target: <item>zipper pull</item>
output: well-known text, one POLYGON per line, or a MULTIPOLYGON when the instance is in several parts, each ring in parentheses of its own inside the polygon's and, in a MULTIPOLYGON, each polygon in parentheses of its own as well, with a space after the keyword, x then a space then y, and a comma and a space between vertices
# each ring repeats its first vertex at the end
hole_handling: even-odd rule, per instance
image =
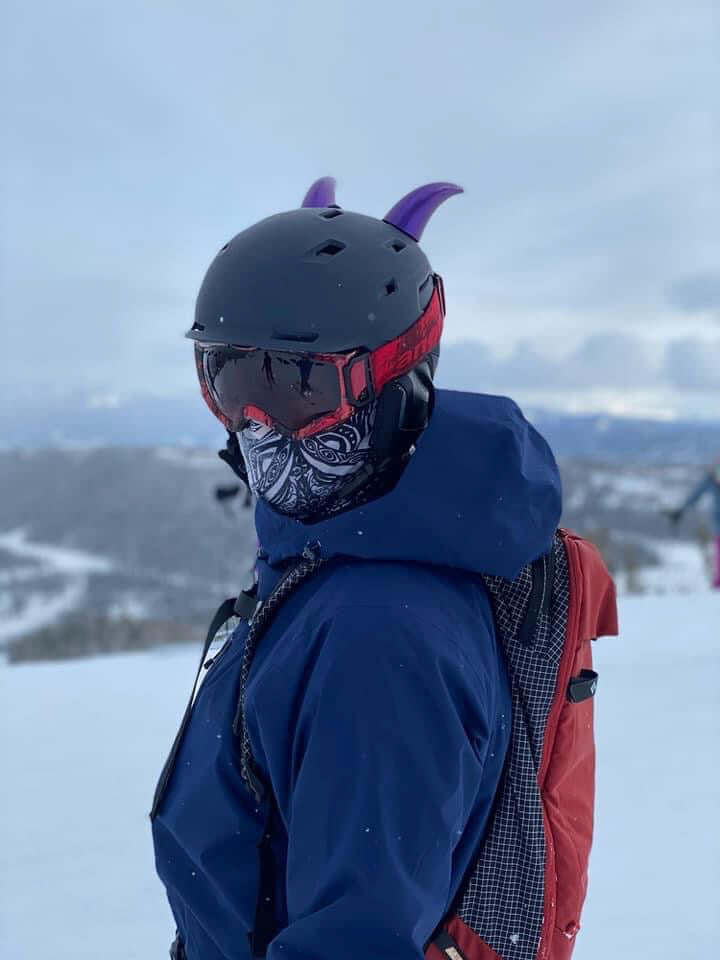
POLYGON ((303 549, 302 554, 303 559, 309 562, 315 562, 320 558, 321 552, 321 543, 317 540, 307 542, 303 549))

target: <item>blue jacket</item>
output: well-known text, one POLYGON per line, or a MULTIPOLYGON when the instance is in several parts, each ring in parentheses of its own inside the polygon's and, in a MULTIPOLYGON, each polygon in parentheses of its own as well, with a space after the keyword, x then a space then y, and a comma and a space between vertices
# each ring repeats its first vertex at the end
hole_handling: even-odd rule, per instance
MULTIPOLYGON (((483 836, 509 742, 511 697, 481 572, 511 577, 547 549, 560 515, 560 482, 550 449, 509 399, 440 390, 433 419, 395 491, 372 503, 311 527, 281 516, 260 502, 255 519, 262 548, 258 563, 260 596, 267 596, 287 563, 310 541, 319 541, 323 553, 336 559, 289 598, 258 645, 247 689, 247 719, 254 758, 277 798, 282 824, 274 840, 279 932, 268 949, 268 960, 367 960, 372 957, 419 960, 426 940, 447 910, 483 836)), ((242 783, 232 731, 245 627, 240 627, 200 688, 168 787, 153 822, 156 864, 189 960, 241 960, 250 956, 246 934, 253 926, 258 881, 257 848, 264 816, 242 783)))
POLYGON ((687 498, 681 508, 683 512, 702 498, 705 494, 710 494, 712 498, 712 504, 713 512, 712 516, 713 530, 714 535, 720 537, 720 481, 714 472, 710 472, 705 476, 687 498))

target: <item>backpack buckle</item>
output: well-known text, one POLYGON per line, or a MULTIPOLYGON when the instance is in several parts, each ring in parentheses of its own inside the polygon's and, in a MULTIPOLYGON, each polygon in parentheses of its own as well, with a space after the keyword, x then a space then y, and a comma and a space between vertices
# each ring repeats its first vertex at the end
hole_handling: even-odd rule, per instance
POLYGON ((587 669, 583 669, 578 676, 571 678, 568 685, 567 697, 570 702, 577 703, 581 702, 594 696, 596 692, 599 677, 595 671, 587 669))

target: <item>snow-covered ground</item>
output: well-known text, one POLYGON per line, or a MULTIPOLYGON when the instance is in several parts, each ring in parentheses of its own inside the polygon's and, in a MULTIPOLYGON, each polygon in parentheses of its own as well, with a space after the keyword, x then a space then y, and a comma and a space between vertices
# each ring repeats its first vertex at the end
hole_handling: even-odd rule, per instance
POLYGON ((93 573, 106 573, 113 569, 113 564, 108 558, 73 549, 29 541, 24 530, 19 529, 0 534, 0 550, 21 562, 32 562, 34 566, 0 571, 0 587, 7 588, 15 582, 30 582, 36 587, 23 601, 18 609, 2 611, 2 600, 9 601, 8 592, 0 593, 0 610, 4 614, 0 620, 0 647, 11 639, 55 622, 64 615, 81 606, 85 597, 89 575, 93 573), (59 577, 62 586, 44 589, 45 581, 56 581, 59 577))
POLYGON ((710 591, 710 575, 712 567, 712 545, 708 543, 705 549, 696 543, 678 540, 661 540, 648 538, 646 542, 649 547, 657 551, 663 562, 658 566, 641 567, 630 574, 627 570, 620 571, 615 579, 619 593, 637 593, 664 594, 676 592, 685 593, 700 593, 710 591))
POLYGON ((53 571, 73 575, 85 574, 95 572, 107 572, 112 569, 112 563, 108 558, 91 554, 83 551, 46 544, 29 542, 25 530, 15 530, 0 534, 0 548, 20 559, 29 559, 39 561, 43 567, 53 571))
POLYGON ((652 513, 657 514, 680 505, 704 474, 696 465, 685 464, 641 465, 631 462, 604 464, 570 460, 561 462, 561 471, 565 474, 562 479, 571 481, 564 491, 564 509, 572 511, 601 507, 607 510, 627 510, 642 514, 652 513))
MULTIPOLYGON (((178 722, 194 669, 196 653, 186 648, 164 648, 150 652, 52 664, 0 667, 3 789, 0 793, 0 955, 6 960, 149 960, 166 956, 172 925, 160 886, 154 876, 147 815, 154 783, 178 722)), ((600 640, 595 648, 600 684, 597 700, 598 766, 597 825, 589 894, 574 960, 704 960, 717 955, 720 941, 720 781, 717 746, 720 741, 720 700, 716 678, 720 665, 720 594, 622 597, 622 638, 600 640)))

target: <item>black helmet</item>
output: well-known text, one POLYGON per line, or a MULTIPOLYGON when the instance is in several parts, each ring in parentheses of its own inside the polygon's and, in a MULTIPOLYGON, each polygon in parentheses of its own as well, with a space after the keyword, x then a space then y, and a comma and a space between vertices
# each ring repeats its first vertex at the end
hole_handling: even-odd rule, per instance
POLYGON ((311 186, 301 208, 271 216, 242 231, 222 247, 209 267, 197 297, 194 324, 186 336, 196 341, 280 350, 337 353, 359 348, 371 350, 393 339, 413 325, 428 304, 433 291, 433 274, 429 261, 417 242, 437 205, 462 189, 449 183, 432 183, 408 193, 382 220, 341 209, 335 203, 333 178, 323 178, 311 186))

